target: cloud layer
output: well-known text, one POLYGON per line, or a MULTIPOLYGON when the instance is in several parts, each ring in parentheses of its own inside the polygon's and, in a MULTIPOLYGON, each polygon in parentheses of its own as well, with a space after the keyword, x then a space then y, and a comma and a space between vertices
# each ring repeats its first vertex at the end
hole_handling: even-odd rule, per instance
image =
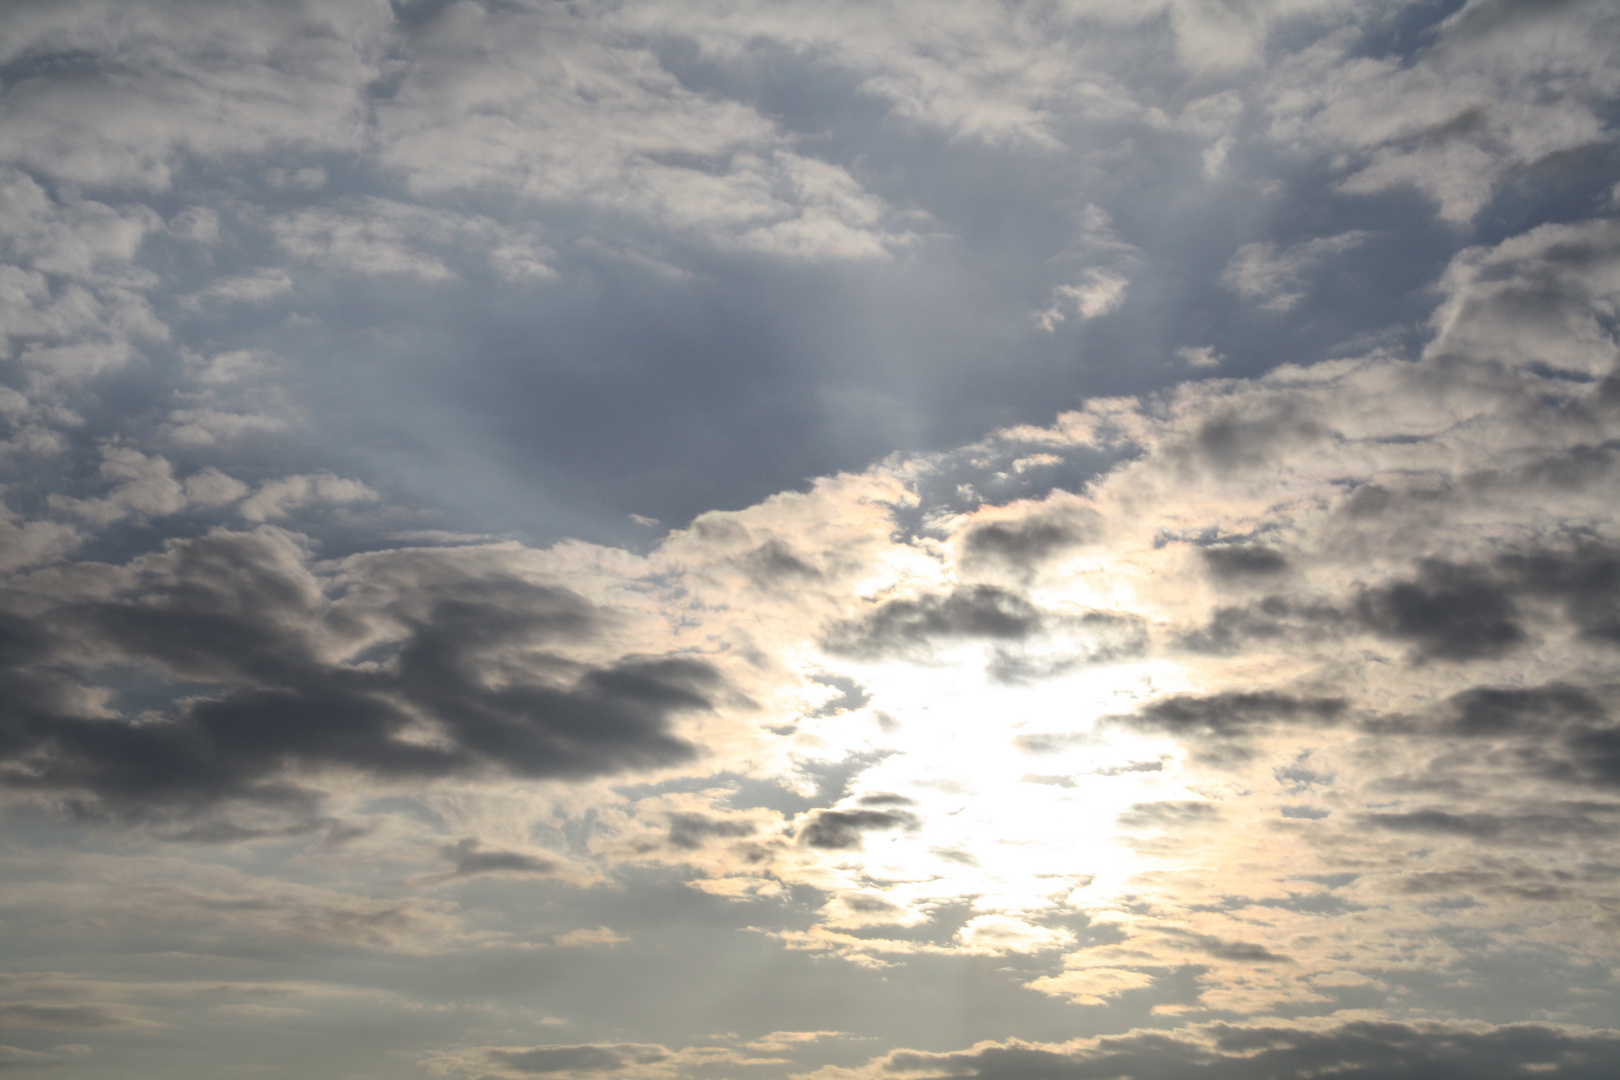
POLYGON ((1615 14, 1606 3, 1526 4, 960 4, 925 15, 908 5, 316 3, 13 4, 0 19, 0 497, 1 1065, 84 1076, 211 1075, 244 1059, 310 1075, 491 1077, 922 1076, 1611 1076, 1616 1066, 1620 697, 1620 227, 1614 216, 1615 14))

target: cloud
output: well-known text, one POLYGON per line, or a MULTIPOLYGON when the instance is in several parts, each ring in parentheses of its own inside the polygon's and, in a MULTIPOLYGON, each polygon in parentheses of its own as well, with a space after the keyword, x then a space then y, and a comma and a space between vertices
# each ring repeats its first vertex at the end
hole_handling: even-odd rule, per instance
POLYGON ((888 600, 858 621, 833 628, 823 645, 831 655, 872 660, 899 655, 916 655, 936 641, 967 638, 1017 641, 1033 635, 1043 624, 1043 614, 1020 595, 993 586, 979 585, 958 589, 945 596, 929 595, 914 599, 888 600))
POLYGON ((77 77, 59 80, 40 73, 21 80, 5 95, 0 156, 84 186, 126 185, 161 190, 169 186, 185 154, 215 159, 279 144, 314 149, 351 147, 363 118, 364 87, 376 78, 392 13, 382 4, 312 3, 293 6, 255 2, 228 13, 203 7, 179 9, 106 3, 28 4, 10 13, 4 60, 36 63, 46 73, 53 59, 75 57, 77 77))
POLYGON ((555 253, 538 240, 538 229, 508 228, 485 216, 469 216, 370 197, 351 214, 325 207, 299 211, 272 219, 268 225, 278 247, 295 257, 332 271, 371 275, 398 275, 426 282, 446 281, 459 276, 444 260, 470 250, 481 251, 500 279, 511 281, 551 279, 557 275, 548 263, 555 253))
POLYGON ((1266 89, 1272 136, 1280 145, 1307 146, 1325 155, 1338 155, 1338 168, 1354 169, 1337 185, 1341 192, 1367 195, 1411 186, 1437 203, 1442 220, 1466 224, 1490 201, 1507 176, 1605 139, 1602 102, 1613 95, 1618 83, 1606 59, 1620 30, 1612 10, 1602 3, 1569 3, 1550 8, 1504 0, 1472 0, 1440 23, 1433 45, 1408 58, 1355 55, 1348 36, 1330 36, 1284 61, 1266 89))
POLYGON ((552 860, 522 852, 483 848, 476 838, 464 838, 442 849, 440 854, 453 863, 452 876, 460 878, 489 873, 527 875, 551 873, 558 865, 552 860))
POLYGON ((1365 231, 1355 230, 1328 237, 1317 238, 1280 251, 1271 241, 1245 244, 1234 254, 1221 275, 1221 283, 1245 299, 1255 303, 1264 310, 1280 312, 1289 310, 1305 296, 1306 275, 1324 259, 1359 246, 1369 237, 1365 231))
POLYGON ((182 482, 175 477, 172 464, 164 457, 150 456, 128 446, 105 445, 101 452, 100 479, 116 484, 107 496, 79 499, 54 494, 49 497, 49 505, 58 512, 102 526, 130 517, 141 519, 173 515, 195 506, 210 507, 229 504, 247 493, 247 487, 213 467, 200 470, 182 482))
POLYGON ((1202 698, 1177 696, 1159 699, 1134 716, 1115 718, 1119 722, 1159 727, 1190 737, 1228 736, 1239 735, 1255 727, 1282 721, 1292 721, 1310 724, 1332 724, 1338 722, 1348 705, 1343 698, 1301 698, 1274 692, 1225 694, 1202 698))
POLYGON ((1268 578, 1284 572, 1288 566, 1287 560, 1276 551, 1263 545, 1222 544, 1203 548, 1201 554, 1213 577, 1224 580, 1255 578, 1268 578))
POLYGON ((1023 576, 1051 560, 1095 541, 1101 531, 1096 511, 1080 503, 1064 504, 1054 498, 1040 504, 1012 507, 1003 515, 980 513, 970 527, 960 533, 961 558, 964 570, 971 574, 989 570, 1011 571, 1017 576, 1023 576))
MULTIPOLYGON (((273 529, 251 533, 224 532, 177 544, 129 569, 125 593, 69 602, 44 619, 18 619, 10 674, 16 694, 6 728, 4 781, 14 789, 80 792, 135 814, 164 806, 244 798, 297 807, 309 795, 285 774, 286 766, 339 767, 382 778, 422 780, 480 768, 531 776, 583 776, 687 761, 695 749, 667 729, 676 713, 710 708, 725 681, 709 663, 685 657, 628 657, 595 666, 568 661, 545 646, 566 636, 589 639, 603 623, 590 605, 564 588, 532 584, 494 569, 467 574, 454 554, 436 566, 431 551, 398 553, 398 568, 413 566, 416 585, 409 597, 372 597, 365 611, 333 607, 294 538, 273 529), (70 638, 104 662, 112 655, 189 683, 213 685, 217 692, 176 700, 167 714, 144 723, 91 706, 66 683, 50 654, 70 638), (353 662, 356 650, 387 646, 387 664, 353 662), (378 638, 358 631, 380 618, 388 628, 378 638), (522 659, 530 668, 523 676, 509 666, 522 659)), ((481 853, 469 849, 463 861, 479 865, 481 853)))
POLYGON ((53 1031, 75 1031, 137 1028, 146 1025, 123 1010, 108 1006, 92 1004, 74 1004, 70 1005, 33 1001, 0 1001, 0 1027, 53 1031))
POLYGON ((1227 358, 1210 346, 1186 346, 1177 349, 1175 355, 1194 368, 1214 368, 1227 358))
POLYGON ((1123 274, 1110 270, 1093 269, 1086 272, 1079 283, 1060 285, 1053 290, 1050 306, 1036 315, 1036 323, 1049 332, 1054 331, 1058 325, 1066 320, 1069 307, 1083 320, 1097 318, 1118 309, 1124 302, 1129 282, 1123 274))
POLYGON ((668 842, 673 847, 690 850, 697 849, 710 839, 739 838, 752 836, 758 829, 753 822, 715 819, 703 814, 689 813, 677 813, 670 816, 668 842))
POLYGON ((1364 623, 1383 636, 1414 642, 1420 657, 1453 660, 1466 660, 1499 655, 1521 645, 1526 635, 1517 621, 1517 610, 1508 592, 1472 569, 1434 560, 1421 565, 1417 581, 1396 583, 1373 590, 1362 596, 1358 614, 1364 623))
POLYGON ((377 108, 381 162, 404 173, 414 190, 425 193, 471 189, 511 190, 546 203, 573 201, 642 220, 723 247, 810 259, 883 257, 892 242, 882 223, 886 208, 841 166, 797 153, 769 120, 741 102, 691 92, 660 66, 652 52, 629 46, 579 16, 556 10, 505 10, 453 4, 412 35, 395 94, 377 108), (445 112, 452 101, 466 111, 445 112))
POLYGON ((255 523, 284 518, 294 509, 312 505, 344 505, 359 502, 375 502, 379 495, 361 482, 326 474, 288 476, 265 482, 250 496, 242 501, 238 509, 243 519, 255 523))
POLYGON ((217 279, 200 291, 181 297, 180 302, 183 307, 198 310, 207 302, 261 304, 292 291, 293 283, 291 276, 283 270, 265 268, 250 274, 217 279))
POLYGON ((955 4, 920 19, 911 3, 546 5, 476 3, 12 3, 0 18, 0 361, 0 781, 8 968, 37 953, 80 969, 288 964, 351 987, 397 977, 397 997, 312 1009, 221 981, 217 1008, 193 985, 4 982, 0 1016, 23 1032, 105 1031, 103 1070, 140 1071, 123 1032, 181 1020, 221 1060, 256 1020, 273 1019, 294 1072, 362 1071, 380 1047, 446 1076, 1262 1076, 1613 1073, 1612 1021, 1617 730, 1620 238, 1611 211, 1615 16, 1602 4, 1367 5, 1359 2, 955 4), (1103 1038, 1045 1045, 1012 1038, 1071 1028, 1075 1007, 1103 1038), (1426 1023, 1414 1016, 1525 1017, 1544 1024, 1426 1023), (694 973, 729 972, 728 993, 692 992, 694 973), (536 1045, 534 1024, 571 1025, 566 1042, 536 1045), (874 1040, 862 1048, 809 1037, 836 1028, 874 1040))
POLYGON ((1595 1077, 1613 1065, 1620 1053, 1614 1034, 1531 1024, 1474 1027, 1433 1023, 1411 1025, 1362 1021, 1322 1027, 1206 1025, 1176 1036, 1147 1031, 1062 1045, 1014 1042, 982 1044, 971 1051, 948 1054, 901 1051, 886 1056, 881 1065, 887 1075, 927 1074, 987 1080, 1005 1080, 1036 1075, 1082 1080, 1127 1074, 1155 1077, 1253 1077, 1262 1080, 1298 1080, 1331 1067, 1336 1074, 1366 1080, 1404 1080, 1457 1069, 1484 1080, 1522 1076, 1527 1070, 1562 1077, 1595 1077))
POLYGON ((827 810, 816 812, 799 833, 799 842, 814 848, 833 850, 858 849, 861 845, 864 832, 901 828, 915 828, 919 823, 917 816, 903 810, 827 810))

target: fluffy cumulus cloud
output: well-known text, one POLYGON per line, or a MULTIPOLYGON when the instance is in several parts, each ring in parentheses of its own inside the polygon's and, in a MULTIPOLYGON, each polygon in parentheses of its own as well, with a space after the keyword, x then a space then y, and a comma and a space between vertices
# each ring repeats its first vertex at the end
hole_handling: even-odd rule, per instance
POLYGON ((1611 1077, 1620 1067, 1620 850, 1620 229, 1613 212, 1616 17, 1606 3, 953 4, 458 3, 11 5, 0 22, 0 679, 0 1065, 24 1075, 209 1076, 250 1059, 309 1076, 813 1077, 1611 1077))

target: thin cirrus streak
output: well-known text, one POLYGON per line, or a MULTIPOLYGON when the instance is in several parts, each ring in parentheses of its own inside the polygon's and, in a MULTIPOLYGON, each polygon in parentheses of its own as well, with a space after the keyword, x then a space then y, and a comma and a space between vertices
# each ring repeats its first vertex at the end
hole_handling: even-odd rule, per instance
POLYGON ((1608 5, 1108 4, 790 7, 681 4, 17 4, 0 17, 4 515, 0 515, 1 1065, 29 1076, 220 1076, 238 1067, 334 1076, 799 1077, 1612 1076, 1615 1067, 1620 652, 1619 403, 1613 318, 1620 291, 1612 141, 1616 18, 1608 5))

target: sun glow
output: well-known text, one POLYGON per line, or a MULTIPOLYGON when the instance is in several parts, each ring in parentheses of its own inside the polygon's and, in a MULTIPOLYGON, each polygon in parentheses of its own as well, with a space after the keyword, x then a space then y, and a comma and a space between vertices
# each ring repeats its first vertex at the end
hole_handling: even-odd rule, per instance
POLYGON ((988 673, 995 659, 984 648, 966 647, 938 656, 934 665, 874 664, 849 671, 871 694, 869 725, 848 714, 819 719, 803 733, 827 751, 883 755, 854 780, 835 811, 885 810, 893 825, 865 832, 859 849, 825 851, 834 899, 824 914, 834 926, 912 925, 942 904, 966 902, 983 914, 958 933, 958 945, 976 951, 1036 951, 1065 944, 1067 936, 1026 921, 1066 911, 1105 911, 1144 865, 1116 822, 1138 802, 1199 798, 1181 784, 1179 752, 1174 740, 1122 730, 1107 720, 1183 681, 1179 670, 1165 662, 1109 664, 1039 683, 998 682, 988 673), (858 726, 863 729, 858 744, 848 736, 858 726))

